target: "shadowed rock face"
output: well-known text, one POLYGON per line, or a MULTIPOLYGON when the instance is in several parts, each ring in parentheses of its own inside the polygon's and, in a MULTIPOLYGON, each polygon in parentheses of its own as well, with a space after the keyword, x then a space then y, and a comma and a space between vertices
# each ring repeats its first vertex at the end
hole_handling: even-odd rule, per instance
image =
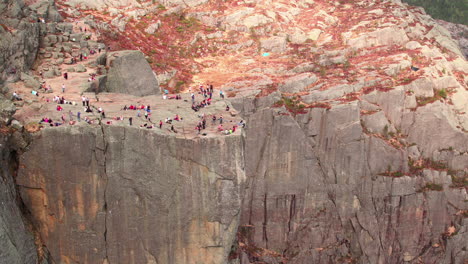
POLYGON ((2 134, 0 136, 0 152, 1 156, 0 163, 0 199, 1 203, 0 208, 0 262, 5 263, 17 264, 30 263, 36 263, 38 258, 33 236, 23 220, 23 216, 17 204, 18 199, 15 188, 13 175, 15 167, 15 158, 12 150, 7 147, 9 144, 9 137, 2 134))
POLYGON ((244 181, 242 140, 240 136, 193 140, 187 140, 158 134, 154 132, 133 128, 96 126, 52 129, 43 130, 22 157, 17 181, 26 206, 31 209, 34 221, 39 228, 43 239, 55 261, 86 263, 136 263, 223 263, 229 252, 237 229, 240 209, 241 187, 244 181))
POLYGON ((146 60, 142 52, 138 51, 118 51, 116 52, 111 52, 107 58, 107 64, 110 68, 107 76, 106 89, 108 92, 123 93, 139 96, 143 96, 160 94, 159 84, 150 66, 146 60))

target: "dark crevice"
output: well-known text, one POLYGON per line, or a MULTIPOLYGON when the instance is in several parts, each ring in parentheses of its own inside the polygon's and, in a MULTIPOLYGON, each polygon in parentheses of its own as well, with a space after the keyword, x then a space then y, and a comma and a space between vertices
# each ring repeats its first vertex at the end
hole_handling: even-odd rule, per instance
POLYGON ((110 264, 111 263, 109 259, 108 252, 108 231, 107 227, 108 215, 108 208, 107 193, 108 185, 107 164, 107 153, 108 145, 106 140, 105 131, 103 124, 100 121, 100 125, 102 136, 102 140, 104 145, 104 149, 102 151, 102 155, 103 159, 102 162, 104 181, 104 190, 103 197, 104 201, 103 210, 105 214, 104 223, 104 232, 103 234, 105 250, 105 261, 106 259, 108 264, 110 264))

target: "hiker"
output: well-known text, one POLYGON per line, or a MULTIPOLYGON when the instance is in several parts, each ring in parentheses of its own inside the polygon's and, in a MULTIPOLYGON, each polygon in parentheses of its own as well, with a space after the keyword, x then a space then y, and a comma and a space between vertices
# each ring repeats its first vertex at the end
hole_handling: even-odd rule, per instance
POLYGON ((132 123, 133 119, 131 116, 129 119, 129 125, 132 126, 132 123))
POLYGON ((242 127, 243 128, 245 128, 246 122, 245 124, 244 120, 241 120, 238 125, 242 127))
POLYGON ((161 119, 159 122, 159 128, 162 129, 162 128, 163 123, 161 119))
POLYGON ((230 109, 229 105, 226 106, 226 111, 229 111, 230 109))
POLYGON ((65 91, 65 86, 66 85, 62 84, 62 93, 66 92, 65 91))
POLYGON ((82 96, 81 100, 82 98, 82 104, 84 107, 86 103, 86 99, 85 96, 82 96))
POLYGON ((91 108, 88 106, 86 106, 85 111, 85 112, 92 113, 93 112, 91 108))
POLYGON ((147 118, 148 120, 148 112, 146 110, 144 114, 146 120, 147 118))
POLYGON ((68 74, 66 71, 63 75, 64 79, 67 80, 68 80, 68 74))
POLYGON ((101 111, 101 115, 103 119, 106 118, 105 113, 104 111, 101 111))
POLYGON ((70 121, 73 121, 73 114, 71 110, 69 110, 69 113, 68 111, 70 121))
POLYGON ((81 122, 81 112, 77 112, 77 118, 78 122, 81 122))
POLYGON ((89 104, 90 100, 87 96, 85 100, 86 100, 86 106, 89 107, 89 104))
POLYGON ((222 90, 220 90, 220 96, 223 100, 224 98, 224 94, 222 90))
POLYGON ((177 133, 177 132, 174 127, 175 126, 171 125, 171 131, 175 133, 177 133))
POLYGON ((223 122, 223 117, 221 115, 219 119, 221 125, 223 122))
POLYGON ((212 123, 215 124, 217 119, 215 115, 213 115, 212 119, 212 123))
POLYGON ((219 130, 217 131, 223 131, 224 129, 222 125, 223 124, 220 124, 217 129, 219 130))
POLYGON ((103 110, 100 106, 98 109, 98 113, 101 113, 103 110))

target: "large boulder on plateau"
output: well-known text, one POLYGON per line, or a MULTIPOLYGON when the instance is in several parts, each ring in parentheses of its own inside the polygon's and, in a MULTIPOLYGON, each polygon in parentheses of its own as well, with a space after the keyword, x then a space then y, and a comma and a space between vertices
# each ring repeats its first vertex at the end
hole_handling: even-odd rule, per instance
POLYGON ((156 77, 147 61, 146 60, 142 52, 138 51, 127 50, 121 51, 112 52, 108 54, 106 62, 109 69, 107 77, 106 88, 108 92, 124 93, 139 96, 144 96, 158 94, 160 93, 159 84, 156 77))

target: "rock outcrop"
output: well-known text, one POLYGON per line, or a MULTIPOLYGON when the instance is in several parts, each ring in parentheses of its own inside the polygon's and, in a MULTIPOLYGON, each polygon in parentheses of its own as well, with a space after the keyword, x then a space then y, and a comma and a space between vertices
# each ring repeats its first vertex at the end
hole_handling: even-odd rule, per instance
POLYGON ((81 127, 44 129, 35 137, 27 152, 21 156, 17 180, 25 204, 31 211, 35 225, 39 228, 42 237, 55 261, 78 263, 174 263, 208 263, 217 264, 225 262, 231 249, 239 221, 241 195, 244 182, 242 136, 192 140, 178 138, 136 128, 104 126, 81 127))
POLYGON ((14 181, 17 171, 17 155, 19 151, 18 144, 15 143, 16 139, 21 138, 21 133, 14 128, 7 127, 6 124, 10 123, 11 117, 15 110, 15 108, 11 102, 0 95, 0 107, 1 111, 0 130, 0 204, 0 262, 5 263, 19 264, 28 263, 38 263, 38 251, 35 244, 31 225, 29 225, 25 218, 24 212, 20 210, 21 204, 21 200, 16 191, 17 188, 14 181))
POLYGON ((160 94, 159 84, 157 79, 150 66, 143 55, 140 51, 118 51, 109 53, 106 62, 109 69, 107 76, 106 89, 109 92, 122 93, 140 96, 153 95, 160 94))
POLYGON ((467 192, 460 179, 466 178, 467 148, 468 135, 459 128, 449 125, 457 119, 447 115, 448 106, 444 104, 434 104, 435 109, 423 107, 412 110, 404 110, 405 99, 390 98, 393 91, 373 93, 372 98, 386 98, 376 105, 384 110, 385 123, 394 125, 404 139, 397 139, 397 132, 388 125, 379 131, 370 131, 365 125, 380 127, 381 119, 366 119, 366 106, 355 101, 326 108, 312 108, 304 114, 293 115, 284 109, 267 107, 277 99, 235 100, 234 104, 248 120, 249 125, 246 134, 246 174, 249 182, 243 204, 239 236, 243 249, 244 263, 253 263, 257 260, 273 263, 286 259, 293 263, 317 263, 349 261, 359 263, 398 263, 420 261, 427 263, 463 263, 467 256, 465 243, 458 244, 466 234, 467 192), (391 112, 397 108, 405 121, 401 122, 393 118, 391 112), (384 108, 387 102, 392 108, 384 108))

